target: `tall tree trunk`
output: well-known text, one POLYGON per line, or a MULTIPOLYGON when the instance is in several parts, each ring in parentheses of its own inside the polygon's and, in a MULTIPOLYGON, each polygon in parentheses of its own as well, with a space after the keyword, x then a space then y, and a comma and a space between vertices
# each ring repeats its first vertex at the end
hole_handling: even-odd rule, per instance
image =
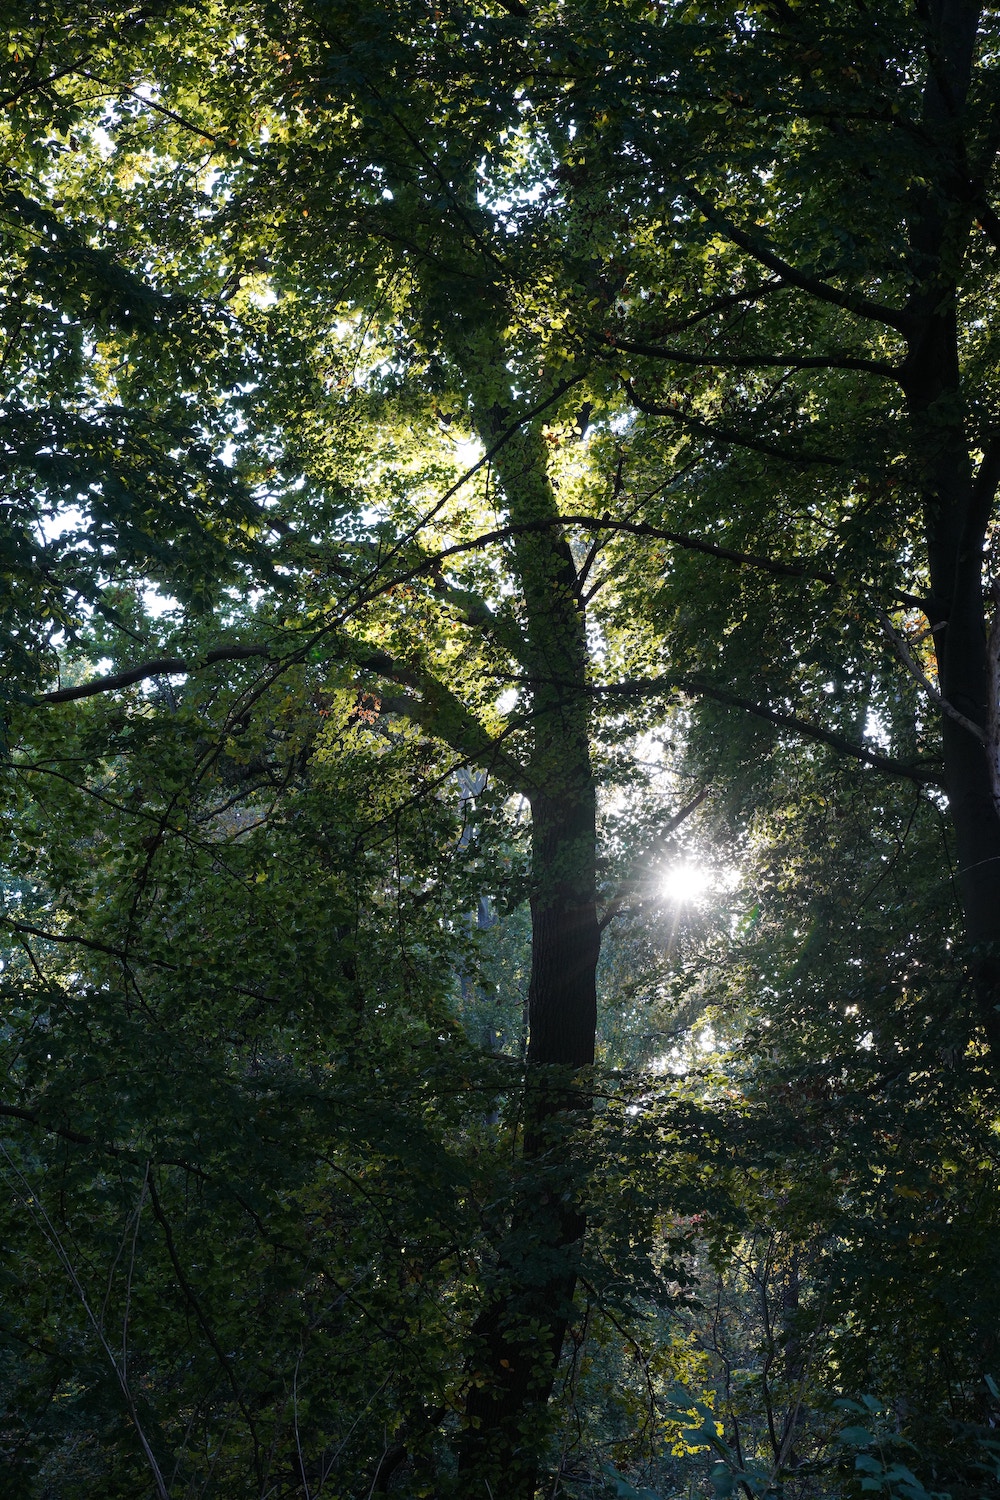
POLYGON ((995 497, 997 454, 988 449, 974 473, 959 359, 956 276, 970 228, 964 118, 981 7, 969 0, 937 0, 924 11, 929 62, 922 121, 934 144, 935 171, 930 184, 915 198, 910 223, 910 262, 918 286, 906 309, 916 322, 910 337, 904 382, 923 494, 932 617, 940 687, 945 701, 983 731, 982 740, 953 716, 942 714, 941 727, 945 777, 958 860, 957 878, 969 950, 969 966, 978 1014, 996 1058, 1000 1059, 1000 821, 994 797, 989 742, 991 680, 982 574, 985 536, 995 497))
POLYGON ((529 1046, 525 1084, 523 1149, 524 1183, 499 1260, 495 1287, 476 1322, 477 1356, 460 1457, 464 1493, 484 1495, 487 1482, 494 1495, 526 1500, 534 1495, 540 1447, 545 1439, 545 1417, 572 1303, 585 1218, 576 1200, 573 1140, 585 1125, 590 1100, 588 1087, 577 1075, 593 1062, 596 1015, 596 965, 600 939, 593 893, 594 803, 592 795, 574 807, 537 797, 533 805, 533 845, 538 875, 532 901, 532 971, 529 992, 529 1046))
POLYGON ((516 553, 524 607, 534 743, 530 768, 532 827, 532 952, 528 1004, 529 1033, 523 1106, 523 1183, 498 1260, 493 1288, 476 1322, 474 1364, 460 1449, 460 1490, 463 1495, 509 1500, 532 1500, 546 1432, 546 1413, 572 1302, 585 1223, 574 1177, 575 1145, 588 1120, 596 1028, 596 970, 601 942, 596 907, 596 793, 591 763, 586 635, 572 555, 558 525, 558 512, 546 472, 545 446, 538 432, 524 432, 506 451, 499 469, 512 520, 552 520, 552 529, 524 537, 516 553))
POLYGON ((924 480, 927 551, 931 585, 931 610, 940 687, 945 701, 983 731, 983 740, 946 712, 941 718, 942 747, 950 816, 956 839, 957 880, 969 950, 969 965, 978 1014, 994 1052, 1000 1057, 1000 828, 989 758, 990 693, 991 689, 982 572, 984 538, 993 492, 988 467, 975 479, 963 426, 954 317, 930 316, 919 341, 914 341, 907 393, 924 480), (951 412, 956 416, 947 422, 940 414, 951 412))
POLYGON ((532 965, 529 992, 529 1067, 536 1070, 551 1068, 577 1070, 593 1065, 596 1025, 596 969, 600 944, 596 907, 596 802, 587 746, 580 746, 572 784, 557 798, 541 792, 531 799, 534 885, 531 900, 532 926, 532 965))

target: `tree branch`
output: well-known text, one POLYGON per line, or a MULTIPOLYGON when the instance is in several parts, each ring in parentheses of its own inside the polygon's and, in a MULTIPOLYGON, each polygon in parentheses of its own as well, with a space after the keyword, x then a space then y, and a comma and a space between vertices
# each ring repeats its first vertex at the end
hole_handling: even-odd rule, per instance
POLYGON ((445 580, 436 559, 428 563, 434 591, 458 612, 462 622, 474 628, 478 628, 490 635, 522 665, 526 664, 528 649, 527 643, 516 621, 510 617, 505 618, 495 614, 481 597, 471 591, 451 585, 445 580))
POLYGON ((733 242, 774 273, 786 284, 806 292, 818 300, 827 302, 866 320, 888 326, 905 335, 915 327, 913 316, 832 286, 822 278, 804 273, 778 255, 754 235, 742 230, 717 209, 708 198, 692 185, 686 184, 682 190, 700 210, 708 221, 718 226, 733 242))
POLYGON ((382 695, 382 706, 410 718, 471 761, 486 768, 515 789, 528 794, 528 773, 518 760, 502 748, 457 696, 434 676, 416 664, 401 662, 383 650, 341 635, 339 639, 345 655, 361 669, 372 672, 389 681, 414 690, 421 696, 415 697, 410 693, 382 695))
POLYGON ((947 701, 926 675, 913 655, 905 639, 894 627, 887 613, 875 604, 874 609, 885 633, 906 669, 940 710, 964 728, 983 744, 987 744, 987 737, 983 728, 968 718, 947 701))
POLYGON ((675 407, 652 402, 639 396, 631 380, 625 379, 625 388, 632 403, 644 414, 666 418, 713 441, 759 453, 804 468, 817 464, 827 466, 843 466, 844 459, 829 454, 802 452, 758 440, 734 429, 693 417, 675 407))
POLYGON ((890 776, 908 780, 920 784, 943 785, 942 773, 917 765, 907 764, 881 754, 801 717, 746 698, 698 679, 664 677, 634 680, 593 688, 594 693, 600 696, 638 699, 679 693, 694 697, 704 697, 727 706, 735 707, 802 736, 824 744, 839 752, 877 769, 890 776))
POLYGON ((716 367, 742 369, 769 368, 796 369, 835 369, 865 372, 900 380, 900 369, 886 362, 864 359, 842 354, 823 356, 776 355, 740 356, 707 353, 701 354, 669 347, 627 340, 620 340, 609 335, 606 342, 616 350, 646 357, 702 367, 716 367))
POLYGON ((151 1207, 154 1217, 163 1231, 164 1241, 180 1289, 225 1373, 235 1400, 247 1424, 253 1445, 255 1458, 255 1467, 260 1475, 260 1450, 256 1424, 245 1402, 244 1395, 239 1386, 231 1360, 219 1342, 183 1269, 177 1251, 170 1224, 165 1215, 155 1184, 155 1173, 151 1170, 148 1181, 151 1207))
MULTIPOLYGON (((669 820, 666 826, 661 830, 653 844, 645 849, 635 864, 645 864, 662 844, 693 814, 709 795, 710 787, 704 787, 697 795, 669 820)), ((598 930, 602 932, 623 908, 634 885, 633 881, 626 881, 621 884, 598 923, 598 930)))
MULTIPOLYGON (((17 921, 5 915, 0 915, 0 929, 4 928, 19 934, 29 935, 58 944, 75 945, 117 960, 123 964, 162 969, 174 973, 181 972, 182 966, 162 959, 131 954, 125 950, 78 934, 52 932, 27 923, 17 921)), ((262 1005, 277 1005, 276 997, 231 984, 226 987, 233 993, 252 1000, 262 1005)))
MULTIPOLYGON (((128 963, 133 962, 133 958, 123 950, 80 935, 52 932, 27 923, 17 921, 5 915, 0 917, 0 926, 15 932, 33 936, 56 943, 76 945, 128 963)), ((179 966, 166 960, 148 959, 140 959, 139 962, 174 972, 178 971, 179 966)))
POLYGON ((726 312, 736 307, 748 307, 783 289, 783 282, 777 278, 772 281, 765 281, 756 289, 724 294, 712 299, 696 313, 678 321, 666 324, 663 328, 663 333, 671 336, 685 332, 720 312, 726 312))
MULTIPOLYGON (((450 557, 519 535, 553 526, 573 526, 592 531, 613 531, 670 542, 680 547, 780 576, 809 579, 838 588, 847 587, 833 572, 804 564, 769 558, 765 555, 745 553, 647 523, 616 519, 607 514, 600 517, 570 514, 555 519, 511 524, 483 534, 477 538, 445 548, 394 583, 405 582, 450 557)), ((929 601, 905 591, 893 590, 893 598, 903 604, 927 612, 929 601)))
POLYGON ((670 542, 687 550, 691 550, 742 566, 747 566, 779 576, 808 579, 839 588, 843 586, 832 572, 797 563, 727 548, 693 537, 643 522, 619 521, 609 517, 564 516, 563 524, 579 526, 583 529, 617 531, 632 535, 670 542))
POLYGON ((129 686, 155 676, 188 675, 202 667, 223 661, 257 658, 273 660, 273 653, 266 646, 234 645, 213 648, 191 663, 179 658, 158 658, 113 674, 70 687, 36 695, 33 702, 37 704, 54 704, 78 700, 129 686))
MULTIPOLYGON (((78 1131, 49 1123, 39 1111, 17 1106, 0 1104, 0 1119, 6 1118, 19 1120, 71 1144, 94 1148, 112 1158, 137 1163, 148 1161, 147 1156, 78 1131)), ((177 1168, 204 1182, 213 1181, 210 1175, 190 1161, 173 1158, 164 1158, 159 1164, 177 1168)), ((237 1202, 252 1216, 252 1212, 242 1202, 238 1195, 234 1193, 237 1202)))
POLYGON ((126 95, 139 101, 143 107, 170 119, 208 144, 215 145, 224 142, 224 138, 206 128, 201 127, 157 101, 121 83, 112 83, 85 69, 81 69, 81 75, 111 93, 121 97, 126 95))
MULTIPOLYGON (((319 633, 334 638, 340 654, 361 668, 415 690, 421 697, 397 696, 392 705, 470 759, 487 766, 512 787, 526 792, 526 773, 519 761, 502 749, 461 701, 431 674, 415 664, 401 662, 385 652, 332 627, 319 633)), ((159 658, 91 682, 35 696, 35 704, 51 704, 72 701, 125 687, 154 676, 187 674, 220 661, 254 658, 275 661, 275 653, 267 646, 232 645, 213 648, 192 663, 179 658, 159 658)), ((428 561, 406 576, 415 577, 432 563, 428 561)), ((39 932, 35 935, 62 940, 61 936, 39 932)), ((101 947, 81 938, 85 946, 101 947)), ((390 586, 396 586, 403 580, 395 579, 390 586)))

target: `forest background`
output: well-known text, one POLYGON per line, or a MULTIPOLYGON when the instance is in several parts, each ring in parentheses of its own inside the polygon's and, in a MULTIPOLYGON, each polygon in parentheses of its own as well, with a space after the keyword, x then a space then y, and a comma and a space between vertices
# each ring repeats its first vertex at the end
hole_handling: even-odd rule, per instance
POLYGON ((0 126, 3 757, 0 1476, 9 1497, 590 1497, 988 1497, 1000 1492, 997 1059, 1000 1033, 1000 572, 993 544, 1000 450, 997 284, 998 16, 970 0, 728 4, 387 0, 383 3, 7 4, 0 126))

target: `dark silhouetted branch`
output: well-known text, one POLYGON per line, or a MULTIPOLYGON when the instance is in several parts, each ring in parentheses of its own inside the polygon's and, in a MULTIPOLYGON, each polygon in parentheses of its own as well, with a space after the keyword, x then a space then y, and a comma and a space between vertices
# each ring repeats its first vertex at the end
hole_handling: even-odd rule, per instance
POLYGON ((927 766, 908 764, 884 755, 798 715, 774 708, 695 678, 664 677, 634 680, 593 688, 595 695, 605 698, 639 699, 676 694, 692 697, 701 697, 742 710, 808 739, 812 739, 895 778, 904 779, 923 785, 942 785, 942 773, 927 766))
POLYGON ((654 402, 640 396, 631 380, 626 380, 625 385, 629 398, 638 410, 648 415, 664 418, 711 441, 757 453, 803 468, 819 465, 827 467, 843 465, 844 460, 836 455, 798 450, 754 438, 748 434, 727 426, 697 418, 677 407, 654 402))
POLYGON ((199 669, 217 662, 257 658, 273 660, 270 649, 264 646, 234 645, 214 648, 192 662, 177 658, 157 658, 113 674, 70 687, 39 694, 33 701, 38 704, 53 704, 74 701, 129 686, 156 676, 188 675, 199 669))
POLYGON ((863 319, 876 322, 905 334, 914 328, 914 318, 909 314, 833 286, 821 277, 803 272, 777 254, 758 236, 738 227, 715 207, 708 198, 692 185, 687 184, 682 191, 700 210, 708 221, 718 226, 730 240, 779 277, 785 283, 807 293, 818 300, 834 305, 863 319))
POLYGON ((836 353, 823 356, 802 356, 793 354, 757 355, 738 356, 706 352, 701 354, 675 348, 609 337, 607 341, 615 350, 670 362, 704 367, 741 369, 776 368, 797 370, 828 369, 863 372, 898 380, 901 372, 889 363, 836 353))

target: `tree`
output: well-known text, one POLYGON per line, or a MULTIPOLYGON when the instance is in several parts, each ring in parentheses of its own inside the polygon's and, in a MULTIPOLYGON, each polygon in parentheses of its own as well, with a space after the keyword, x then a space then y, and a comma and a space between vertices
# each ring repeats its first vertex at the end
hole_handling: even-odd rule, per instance
MULTIPOLYGON (((749 581, 728 617, 739 630, 740 608, 765 609, 779 639, 799 636, 795 658, 810 668, 774 682, 775 708, 792 687, 809 695, 816 667, 828 664, 838 690, 863 639, 859 615, 872 624, 938 712, 937 726, 920 728, 939 755, 955 839, 971 978, 980 1024, 996 1043, 997 852, 995 682, 989 548, 996 487, 990 345, 982 336, 982 311, 993 283, 995 158, 991 15, 972 4, 835 8, 819 16, 779 4, 745 13, 721 7, 643 28, 642 77, 616 52, 596 78, 575 71, 574 107, 595 133, 577 132, 578 152, 630 161, 617 192, 637 243, 644 234, 672 240, 671 279, 645 277, 606 331, 607 342, 636 361, 631 391, 638 408, 718 455, 732 454, 716 486, 702 475, 694 514, 727 524, 726 545, 754 555, 745 566, 810 584, 816 600, 805 637, 778 595, 754 605, 749 581), (903 622, 919 609, 925 618, 938 685, 903 622), (628 119, 609 111, 626 92, 632 104, 628 119), (740 485, 738 513, 718 492, 740 485), (839 652, 831 639, 833 619, 846 637, 839 652)), ((728 689, 737 657, 730 649, 722 668, 728 689)))
MULTIPOLYGON (((318 90, 315 66, 329 48, 328 27, 307 25, 295 42, 306 68, 251 98, 252 108, 265 109, 271 141, 260 166, 248 158, 245 116, 223 128, 213 118, 208 132, 241 142, 231 167, 219 176, 220 203, 240 202, 239 220, 224 205, 217 233, 240 273, 256 263, 276 232, 283 242, 282 264, 269 277, 282 309, 291 302, 294 387, 308 379, 314 402, 323 388, 303 360, 335 357, 337 307, 365 312, 397 271, 382 249, 395 224, 412 223, 417 238, 406 246, 408 288, 385 333, 370 331, 375 347, 363 352, 370 369, 387 357, 386 337, 418 339, 441 368, 444 389, 484 444, 503 497, 511 548, 508 574, 516 602, 479 597, 472 578, 449 581, 427 553, 426 531, 409 538, 394 504, 389 546, 405 570, 404 579, 347 537, 333 545, 329 531, 315 542, 344 582, 326 612, 340 612, 352 594, 382 594, 409 578, 407 607, 372 640, 370 626, 348 633, 340 622, 315 631, 316 647, 344 655, 370 677, 383 707, 403 713, 532 803, 533 931, 525 1142, 528 1159, 544 1156, 557 1118, 586 1108, 586 1091, 569 1080, 593 1064, 599 939, 596 906, 596 799, 590 747, 590 701, 581 578, 562 529, 549 474, 549 448, 539 419, 555 414, 583 374, 528 370, 544 353, 544 343, 511 301, 526 294, 528 266, 500 271, 497 252, 479 242, 503 235, 502 215, 476 203, 476 136, 458 141, 445 217, 427 213, 428 193, 440 193, 439 170, 399 122, 372 107, 379 88, 363 84, 364 130, 371 135, 360 200, 348 184, 354 143, 318 90), (443 604, 480 636, 484 647, 459 696, 435 659, 414 646, 418 618, 431 623, 443 604), (509 746, 495 730, 494 698, 509 679, 519 683, 523 727, 509 746), (342 291, 324 250, 330 233, 349 232, 352 213, 362 212, 342 291), (309 88, 309 135, 301 140, 283 124, 296 89, 309 88), (297 307, 317 298, 302 321, 297 307), (444 244, 457 223, 462 238, 444 244), (252 202, 255 226, 243 217, 252 202), (370 182, 386 183, 375 197, 370 182)), ((574 1283, 573 1266, 583 1223, 570 1183, 516 1209, 496 1291, 489 1297, 477 1328, 485 1363, 470 1385, 463 1463, 477 1486, 495 1469, 511 1494, 533 1491, 537 1440, 520 1432, 527 1413, 543 1408, 550 1391, 574 1283), (546 1355, 537 1358, 538 1329, 546 1355)), ((259 396, 262 415, 287 423, 286 394, 271 383, 259 396)), ((426 411, 435 391, 418 366, 417 397, 426 411)), ((251 28, 275 56, 264 18, 251 28)), ((230 35, 243 20, 225 18, 230 35)), ((126 126, 118 149, 129 150, 126 126)))
MULTIPOLYGON (((580 1261, 599 946, 597 792, 618 743, 652 711, 691 714, 687 792, 669 809, 668 829, 701 802, 706 781, 724 785, 730 808, 759 807, 782 790, 746 774, 746 762, 804 742, 919 790, 941 785, 935 731, 916 689, 941 708, 941 755, 959 856, 975 1003, 988 1035, 994 1026, 994 829, 981 555, 993 485, 988 413, 962 392, 991 382, 974 315, 989 275, 969 251, 968 367, 958 371, 956 235, 971 233, 973 199, 988 194, 989 101, 968 89, 978 12, 833 9, 818 20, 794 10, 438 8, 236 6, 151 19, 140 55, 120 47, 105 126, 115 150, 79 164, 84 191, 114 207, 113 254, 156 295, 183 294, 224 313, 240 357, 214 382, 234 470, 269 529, 275 586, 256 609, 223 613, 218 636, 167 621, 156 651, 114 652, 112 675, 48 694, 49 701, 94 697, 169 673, 199 683, 234 661, 233 691, 186 772, 190 789, 239 734, 273 735, 279 697, 346 692, 366 712, 404 719, 450 754, 432 773, 472 766, 531 805, 531 949, 522 1169, 475 1323, 466 1378, 459 1488, 531 1496, 544 1458, 546 1414, 580 1261), (937 643, 938 690, 902 612, 927 607, 937 643), (913 539, 922 505, 926 569, 913 539)), ((176 807, 190 801, 182 780, 158 797, 144 877, 155 867, 176 807)), ((119 379, 142 400, 176 391, 166 372, 146 366, 119 379)), ((135 927, 118 912, 99 942, 128 955, 135 927)), ((409 1444, 441 1421, 437 1396, 420 1417, 414 1400, 409 1444)), ((907 813, 887 795, 880 805, 903 827, 907 813)))
POLYGON ((73 637, 94 609, 135 640, 130 599, 136 588, 161 586, 197 609, 209 610, 221 586, 268 570, 265 552, 251 539, 257 512, 245 483, 220 459, 235 415, 218 393, 239 377, 223 309, 200 303, 177 284, 166 290, 146 276, 141 262, 126 263, 117 255, 108 203, 93 188, 92 157, 103 150, 102 110, 113 93, 118 49, 141 48, 146 29, 166 8, 115 4, 88 18, 75 5, 9 6, 2 89, 5 174, 2 203, 3 364, 6 390, 1 437, 6 477, 2 632, 6 702, 38 688, 57 662, 59 640, 73 637))

